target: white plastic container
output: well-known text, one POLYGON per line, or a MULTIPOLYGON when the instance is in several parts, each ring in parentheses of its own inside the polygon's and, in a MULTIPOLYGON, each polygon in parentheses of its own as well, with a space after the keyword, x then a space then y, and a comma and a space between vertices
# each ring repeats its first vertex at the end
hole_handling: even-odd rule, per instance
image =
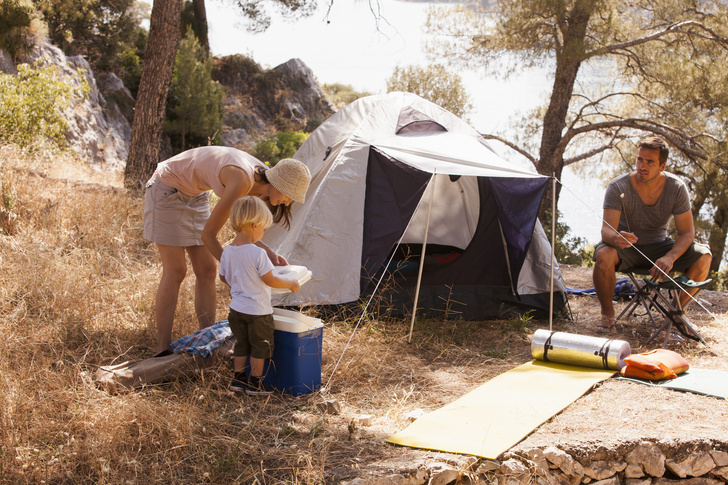
MULTIPOLYGON (((304 266, 294 265, 288 265, 286 266, 278 266, 273 269, 273 274, 280 278, 288 280, 297 280, 301 286, 302 285, 309 281, 313 273, 304 266)), ((278 294, 289 293, 290 289, 271 288, 271 294, 278 294)))
POLYGON ((321 327, 323 327, 323 323, 320 319, 308 316, 298 312, 274 307, 273 314, 275 329, 288 332, 297 333, 305 332, 311 330, 321 327))

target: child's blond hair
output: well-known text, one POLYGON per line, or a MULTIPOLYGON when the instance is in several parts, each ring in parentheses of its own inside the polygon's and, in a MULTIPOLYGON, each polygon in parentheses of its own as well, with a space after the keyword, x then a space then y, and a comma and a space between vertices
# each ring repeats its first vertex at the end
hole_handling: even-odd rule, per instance
POLYGON ((230 213, 229 222, 234 231, 239 232, 248 227, 255 224, 268 228, 273 223, 273 217, 270 210, 263 200, 255 196, 245 196, 235 201, 230 213))

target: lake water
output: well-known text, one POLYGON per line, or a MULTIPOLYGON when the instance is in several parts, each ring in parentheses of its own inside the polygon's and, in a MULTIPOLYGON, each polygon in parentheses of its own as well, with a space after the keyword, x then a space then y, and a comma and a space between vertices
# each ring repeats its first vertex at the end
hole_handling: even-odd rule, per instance
MULTIPOLYGON (((369 0, 336 0, 327 17, 325 8, 321 7, 312 16, 289 23, 274 15, 272 24, 266 32, 255 35, 244 30, 244 21, 234 7, 220 2, 206 2, 212 55, 221 56, 240 53, 248 55, 264 67, 271 68, 297 57, 311 68, 320 84, 338 83, 351 85, 357 90, 376 94, 386 92, 386 80, 397 66, 428 65, 421 45, 425 37, 423 26, 430 3, 379 0, 378 18, 371 12, 369 0)), ((467 117, 474 128, 484 133, 508 130, 510 118, 544 103, 550 91, 551 78, 546 67, 522 72, 505 80, 472 72, 459 72, 476 109, 467 117)), ((571 227, 573 234, 594 243, 599 240, 602 198, 605 190, 602 182, 582 179, 567 167, 561 181, 564 186, 558 205, 565 223, 571 227)), ((505 158, 519 164, 531 165, 521 157, 500 144, 494 143, 494 148, 505 158)))

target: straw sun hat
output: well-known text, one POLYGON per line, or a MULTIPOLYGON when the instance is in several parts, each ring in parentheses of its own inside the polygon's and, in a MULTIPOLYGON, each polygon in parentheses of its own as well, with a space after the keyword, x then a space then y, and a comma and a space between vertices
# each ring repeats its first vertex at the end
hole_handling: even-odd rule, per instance
POLYGON ((296 202, 303 203, 305 200, 305 195, 310 183, 311 177, 309 169, 301 162, 297 160, 288 158, 290 159, 282 159, 273 167, 266 171, 265 175, 270 184, 282 194, 296 202))

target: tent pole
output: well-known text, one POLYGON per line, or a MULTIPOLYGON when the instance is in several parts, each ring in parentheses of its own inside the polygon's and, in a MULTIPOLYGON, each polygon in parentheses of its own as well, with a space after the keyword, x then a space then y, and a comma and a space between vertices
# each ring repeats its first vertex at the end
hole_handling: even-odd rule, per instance
POLYGON ((551 265, 550 291, 549 314, 549 331, 552 331, 553 317, 554 282, 555 251, 555 239, 556 217, 556 199, 555 195, 556 191, 556 180, 555 173, 553 173, 552 178, 552 216, 551 239, 551 265))
POLYGON ((408 338, 408 343, 411 343, 412 336, 416 313, 423 270, 430 222, 431 210, 435 192, 436 174, 436 169, 432 177, 432 191, 428 209, 428 214, 423 242, 422 251, 418 273, 415 295, 410 328, 408 338))

